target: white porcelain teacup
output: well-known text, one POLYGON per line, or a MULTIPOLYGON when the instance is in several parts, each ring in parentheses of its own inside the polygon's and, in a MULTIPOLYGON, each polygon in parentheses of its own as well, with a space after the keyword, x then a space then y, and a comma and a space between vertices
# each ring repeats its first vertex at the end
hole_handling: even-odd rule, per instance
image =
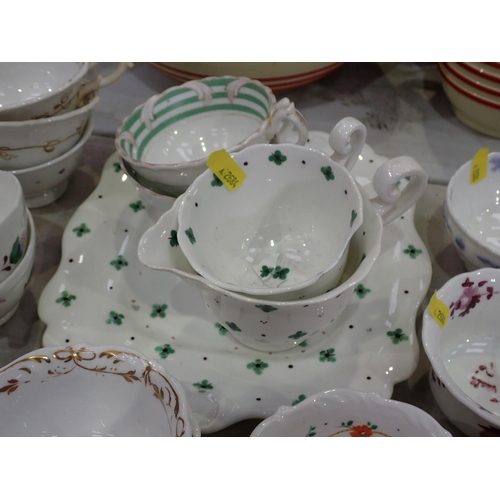
POLYGON ((85 100, 89 95, 97 90, 114 82, 123 75, 127 68, 133 65, 129 63, 118 63, 116 69, 110 74, 104 77, 99 75, 91 81, 83 80, 93 64, 86 62, 1 62, 0 67, 0 87, 2 91, 0 98, 0 121, 17 121, 47 118, 69 112, 85 104, 85 100))
POLYGON ((17 178, 11 172, 0 171, 0 283, 12 274, 22 259, 26 250, 27 243, 28 219, 22 187, 17 178))
MULTIPOLYGON (((363 221, 363 202, 356 183, 346 168, 322 152, 313 149, 291 144, 276 145, 261 144, 248 147, 232 155, 232 160, 248 174, 240 186, 231 191, 224 186, 216 173, 208 170, 199 176, 187 190, 179 207, 177 235, 179 245, 187 260, 196 272, 210 282, 224 289, 272 300, 292 300, 312 297, 336 286, 344 270, 350 240, 363 221)), ((364 144, 366 130, 360 122, 352 118, 345 118, 335 126, 331 134, 334 141, 341 136, 354 145, 342 162, 352 166, 364 144)), ((396 216, 407 210, 421 193, 424 183, 418 182, 408 187, 402 200, 392 203, 396 216)), ((393 172, 382 168, 376 177, 380 194, 392 190, 393 172)), ((422 168, 406 159, 407 174, 423 181, 422 168)), ((224 168, 224 175, 230 170, 230 166, 224 168)))
POLYGON ((372 182, 379 196, 370 201, 364 189, 359 188, 363 203, 362 223, 351 239, 345 269, 338 285, 312 297, 293 300, 269 300, 224 289, 199 275, 189 263, 178 244, 178 210, 186 194, 179 196, 172 208, 161 217, 156 224, 146 231, 140 241, 138 250, 139 260, 148 267, 173 273, 200 290, 206 305, 218 323, 245 346, 262 351, 284 351, 292 348, 320 332, 331 331, 331 325, 347 306, 354 289, 367 275, 379 253, 383 225, 391 222, 416 201, 426 187, 427 177, 424 171, 413 159, 404 157, 389 160, 378 169, 372 182), (400 194, 398 185, 400 181, 406 185, 400 198, 404 205, 393 204, 400 194), (381 190, 382 181, 389 173, 392 181, 381 190), (412 177, 407 185, 404 178, 412 177), (387 200, 392 198, 392 205, 387 200))
POLYGON ((117 130, 115 144, 118 154, 140 175, 150 181, 175 188, 187 188, 197 176, 206 170, 206 159, 213 150, 224 149, 234 153, 252 144, 289 141, 304 145, 307 139, 307 126, 302 116, 287 98, 283 98, 278 102, 270 89, 259 82, 245 77, 224 76, 207 78, 186 82, 179 86, 172 87, 157 95, 153 96, 131 113, 117 130))

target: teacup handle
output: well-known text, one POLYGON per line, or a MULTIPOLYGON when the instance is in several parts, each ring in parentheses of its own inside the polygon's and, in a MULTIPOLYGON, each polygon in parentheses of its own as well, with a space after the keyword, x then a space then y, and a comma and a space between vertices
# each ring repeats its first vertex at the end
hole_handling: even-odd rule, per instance
MULTIPOLYGON (((80 107, 85 98, 88 94, 97 90, 101 88, 109 85, 119 79, 125 72, 129 68, 133 68, 133 63, 129 62, 120 62, 115 70, 110 74, 104 77, 99 74, 93 81, 83 84, 80 89, 78 95, 79 105, 80 107)), ((95 67, 96 63, 90 63, 89 68, 95 67)))
POLYGON ((336 124, 330 133, 329 142, 330 147, 334 150, 331 159, 340 164, 350 171, 356 162, 365 144, 367 134, 365 125, 355 118, 349 117, 345 117, 336 124))
POLYGON ((372 185, 378 196, 370 200, 372 204, 381 216, 383 224, 386 225, 396 219, 414 205, 422 195, 427 187, 428 175, 416 160, 411 157, 402 156, 387 161, 378 168, 373 176, 372 185), (401 191, 398 186, 400 180, 410 177, 409 184, 401 191))
POLYGON ((296 144, 301 146, 305 145, 308 137, 308 129, 305 119, 299 111, 295 109, 295 104, 285 97, 278 101, 272 113, 270 124, 267 134, 268 141, 275 137, 277 143, 291 142, 287 139, 294 130, 298 135, 296 144))

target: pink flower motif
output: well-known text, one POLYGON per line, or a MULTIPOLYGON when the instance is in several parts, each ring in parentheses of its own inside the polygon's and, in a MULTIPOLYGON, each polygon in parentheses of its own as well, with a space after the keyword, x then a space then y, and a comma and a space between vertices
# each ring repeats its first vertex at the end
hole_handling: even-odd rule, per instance
POLYGON ((486 291, 482 292, 481 288, 488 282, 484 281, 479 282, 477 286, 467 278, 462 284, 463 290, 460 298, 456 301, 451 303, 450 308, 450 315, 453 319, 455 311, 462 311, 458 316, 463 317, 480 302, 481 297, 485 296, 488 301, 493 295, 499 293, 490 286, 486 286, 486 291))

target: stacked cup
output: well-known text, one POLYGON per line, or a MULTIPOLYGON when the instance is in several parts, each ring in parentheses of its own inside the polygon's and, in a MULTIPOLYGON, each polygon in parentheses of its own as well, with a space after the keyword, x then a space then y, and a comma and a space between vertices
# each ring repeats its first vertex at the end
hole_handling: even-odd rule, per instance
POLYGON ((35 229, 32 217, 26 206, 21 185, 17 178, 12 173, 0 171, 0 325, 4 324, 14 313, 19 305, 24 290, 29 280, 33 266, 35 253, 35 229))
POLYGON ((28 63, 2 62, 0 66, 0 87, 2 91, 0 98, 0 170, 12 172, 21 184, 27 206, 31 208, 43 206, 53 202, 63 194, 68 184, 68 179, 78 165, 83 146, 93 130, 92 110, 98 102, 97 90, 113 82, 122 75, 131 63, 120 63, 112 74, 104 78, 99 76, 91 82, 84 80, 92 64, 86 62, 28 63))

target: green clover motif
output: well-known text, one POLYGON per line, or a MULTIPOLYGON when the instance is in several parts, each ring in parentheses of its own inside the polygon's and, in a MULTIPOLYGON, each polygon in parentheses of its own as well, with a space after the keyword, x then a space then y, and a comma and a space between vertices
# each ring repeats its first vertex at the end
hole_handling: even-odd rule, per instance
POLYGON ((200 382, 194 383, 193 386, 198 388, 198 392, 200 393, 204 393, 208 390, 213 390, 213 385, 210 383, 205 379, 204 379, 200 382))
POLYGON ((80 237, 84 235, 85 234, 90 232, 90 229, 85 225, 87 224, 83 223, 79 226, 72 229, 74 230, 71 231, 75 232, 77 237, 80 237))
POLYGON ((306 436, 304 437, 314 437, 316 434, 316 432, 313 432, 317 429, 316 428, 315 426, 310 426, 309 430, 306 436))
POLYGON ((366 257, 366 255, 367 254, 363 253, 361 258, 360 263, 363 262, 363 261, 366 257))
POLYGON ((281 266, 277 266, 274 271, 273 278, 275 279, 279 279, 284 280, 288 277, 286 275, 290 272, 289 268, 282 268, 281 266))
POLYGON ((300 394, 297 399, 293 402, 292 401, 292 406, 294 406, 298 404, 306 399, 306 396, 304 394, 300 394))
POLYGON ((188 228, 190 229, 185 230, 185 233, 189 240, 191 244, 195 244, 196 243, 196 239, 193 232, 192 228, 188 228))
POLYGON ((56 303, 62 303, 64 307, 67 307, 71 306, 71 302, 77 299, 75 295, 71 295, 66 291, 62 291, 60 297, 56 299, 56 303))
POLYGON ((320 351, 319 360, 322 362, 334 362, 336 361, 335 354, 335 350, 334 348, 330 348, 325 350, 320 351))
POLYGON ((321 171, 325 177, 327 181, 332 180, 334 180, 335 177, 332 171, 332 170, 331 166, 323 166, 325 167, 321 167, 321 171))
POLYGON ((300 331, 296 332, 296 333, 289 336, 287 337, 291 339, 297 340, 306 335, 307 335, 307 332, 300 331))
POLYGON ((307 340, 305 340, 299 344, 299 346, 304 348, 307 347, 308 343, 307 345, 307 340))
POLYGON ((118 255, 117 259, 110 262, 110 265, 114 266, 117 270, 121 270, 123 266, 124 267, 128 267, 128 263, 123 256, 124 255, 118 255))
POLYGON ((371 290, 367 288, 365 288, 360 282, 355 288, 353 292, 357 294, 359 298, 364 298, 367 294, 371 292, 371 290))
POLYGON ((108 319, 106 321, 107 324, 112 324, 121 325, 124 318, 124 314, 119 314, 114 311, 110 311, 108 319))
POLYGON ((113 165, 115 173, 116 172, 120 172, 121 168, 120 169, 120 164, 118 162, 114 162, 113 165))
POLYGON ((152 311, 150 315, 151 318, 157 318, 155 317, 165 318, 166 316, 166 312, 165 312, 168 307, 167 304, 161 304, 163 305, 158 304, 154 304, 152 307, 152 311))
POLYGON ((225 321, 226 325, 230 327, 228 328, 231 328, 231 330, 241 332, 241 329, 233 322, 229 322, 225 321))
POLYGON ((415 248, 413 245, 408 245, 407 249, 404 250, 404 253, 408 255, 413 259, 415 259, 418 255, 422 253, 422 250, 420 249, 415 248))
POLYGON ((23 254, 22 247, 21 245, 19 236, 18 236, 15 241, 11 249, 11 252, 9 256, 9 262, 14 265, 18 263, 20 261, 23 254))
POLYGON ((269 156, 269 161, 273 162, 277 165, 280 165, 287 160, 287 157, 283 155, 282 155, 281 151, 277 150, 274 153, 269 156))
POLYGON ((142 202, 141 200, 137 201, 137 202, 129 204, 129 207, 136 213, 143 209, 145 209, 145 207, 142 202))
POLYGON ((226 335, 228 331, 224 326, 217 322, 214 326, 218 329, 220 335, 226 335))
POLYGON ((175 247, 179 246, 177 235, 177 231, 175 230, 171 230, 170 232, 171 236, 168 238, 170 241, 170 245, 171 247, 175 247))
POLYGON ((394 331, 389 331, 385 334, 388 334, 386 335, 392 338, 392 343, 397 345, 399 342, 408 340, 408 336, 403 332, 401 328, 398 328, 394 331))
POLYGON ((222 186, 223 184, 221 180, 215 175, 217 174, 213 174, 213 180, 211 182, 211 186, 218 187, 222 186))
POLYGON ((267 277, 273 272, 274 268, 269 268, 269 267, 264 265, 261 270, 260 272, 260 276, 261 278, 265 278, 267 277))
POLYGON ((255 305, 255 307, 260 309, 264 312, 267 313, 272 312, 277 310, 277 308, 269 305, 255 305))
POLYGON ((155 347, 155 351, 159 353, 159 355, 162 359, 166 359, 169 355, 174 353, 176 351, 172 348, 171 348, 170 344, 163 344, 165 345, 155 347))
POLYGON ((356 211, 353 209, 351 212, 350 227, 352 227, 354 222, 358 215, 356 211))
POLYGON ((256 359, 255 361, 247 364, 247 368, 254 371, 257 375, 260 375, 263 371, 263 370, 269 366, 268 363, 264 362, 260 359, 256 359))

